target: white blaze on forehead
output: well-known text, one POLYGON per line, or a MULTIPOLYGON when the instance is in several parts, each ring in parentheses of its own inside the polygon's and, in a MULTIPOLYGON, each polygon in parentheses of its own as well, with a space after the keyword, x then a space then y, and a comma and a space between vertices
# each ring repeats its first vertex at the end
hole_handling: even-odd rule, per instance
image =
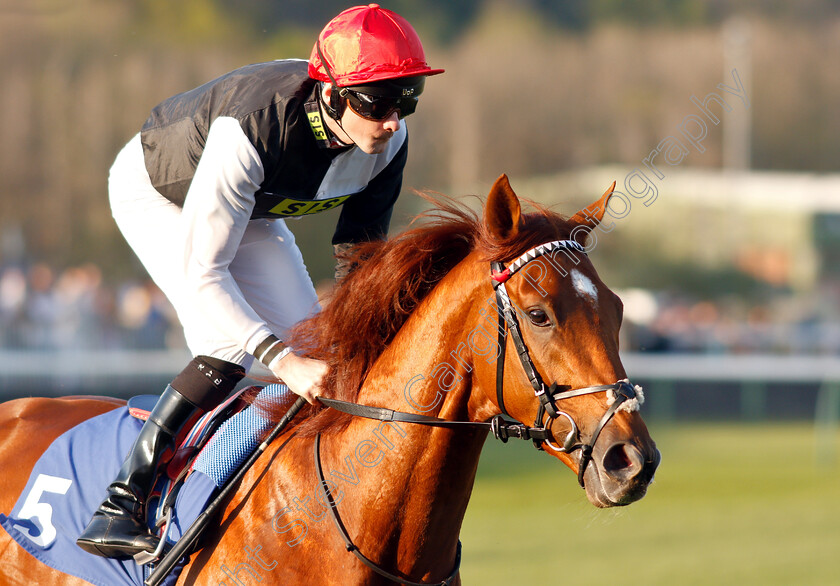
POLYGON ((598 299, 598 293, 594 284, 591 280, 576 269, 572 269, 570 275, 575 291, 582 297, 589 298, 593 303, 597 303, 598 299))

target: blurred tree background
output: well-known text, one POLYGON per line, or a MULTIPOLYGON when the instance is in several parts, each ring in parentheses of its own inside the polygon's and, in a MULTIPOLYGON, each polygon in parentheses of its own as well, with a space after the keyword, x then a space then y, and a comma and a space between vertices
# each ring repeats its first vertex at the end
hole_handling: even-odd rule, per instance
MULTIPOLYGON (((722 27, 734 15, 749 21, 752 70, 752 166, 759 169, 835 172, 840 145, 840 77, 836 73, 840 49, 840 0, 781 1, 671 0, 632 2, 625 0, 395 0, 383 4, 410 19, 425 41, 429 63, 448 72, 429 81, 417 114, 410 119, 411 151, 404 189, 429 188, 456 195, 483 190, 502 171, 517 179, 607 163, 634 166, 691 111, 689 96, 706 94, 725 81, 722 27)), ((57 267, 95 261, 110 280, 144 273, 113 225, 107 203, 107 171, 117 151, 141 126, 151 108, 166 97, 191 88, 246 63, 289 57, 308 57, 315 36, 328 19, 353 3, 334 0, 181 0, 0 0, 0 264, 45 260, 57 267)), ((704 155, 692 158, 691 166, 716 168, 722 165, 721 132, 709 134, 704 155)), ((321 233, 336 217, 325 214, 293 225, 307 252, 307 233, 321 233)), ((418 204, 405 196, 393 227, 398 230, 418 204)), ((329 263, 318 260, 312 268, 316 279, 330 274, 329 263)), ((328 245, 321 236, 311 242, 328 256, 328 245)), ((604 188, 592 185, 592 199, 604 188)))

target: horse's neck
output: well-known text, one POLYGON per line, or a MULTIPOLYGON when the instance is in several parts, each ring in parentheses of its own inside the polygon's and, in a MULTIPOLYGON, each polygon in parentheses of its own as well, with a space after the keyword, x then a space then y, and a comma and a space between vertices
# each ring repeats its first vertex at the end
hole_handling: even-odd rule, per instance
POLYGON ((475 263, 465 261, 452 270, 420 304, 370 370, 359 393, 358 402, 403 411, 412 411, 454 420, 469 417, 469 400, 473 384, 471 358, 465 342, 470 328, 466 325, 475 319, 475 314, 487 292, 479 286, 475 263))
MULTIPOLYGON (((380 465, 380 489, 372 491, 376 501, 367 504, 379 511, 389 506, 393 515, 375 516, 383 521, 381 529, 395 539, 401 553, 414 550, 420 560, 447 560, 453 551, 471 492, 481 449, 487 433, 480 431, 454 431, 401 422, 397 431, 389 427, 387 436, 394 447, 380 465)), ((482 293, 477 286, 468 284, 469 269, 463 269, 456 274, 450 274, 421 304, 371 370, 357 402, 409 412, 419 412, 452 420, 469 419, 469 403, 473 381, 463 355, 457 359, 452 353, 463 341, 467 330, 464 326, 482 293), (439 389, 451 385, 445 393, 439 389)), ((346 441, 355 445, 372 435, 373 422, 357 419, 344 432, 346 441)))

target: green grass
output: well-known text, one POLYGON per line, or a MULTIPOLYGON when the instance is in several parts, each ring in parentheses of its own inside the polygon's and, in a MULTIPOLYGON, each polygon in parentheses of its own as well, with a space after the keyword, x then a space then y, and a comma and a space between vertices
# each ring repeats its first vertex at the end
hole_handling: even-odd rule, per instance
MULTIPOLYGON (((600 511, 589 504, 571 471, 525 442, 502 444, 489 439, 484 451, 476 484, 461 534, 463 545, 462 577, 465 585, 572 584, 590 586, 623 584, 666 585, 840 585, 840 462, 818 461, 813 426, 805 424, 695 424, 651 426, 651 432, 664 458, 646 498, 628 507, 600 511)), ((830 445, 835 454, 840 442, 840 432, 830 445)))

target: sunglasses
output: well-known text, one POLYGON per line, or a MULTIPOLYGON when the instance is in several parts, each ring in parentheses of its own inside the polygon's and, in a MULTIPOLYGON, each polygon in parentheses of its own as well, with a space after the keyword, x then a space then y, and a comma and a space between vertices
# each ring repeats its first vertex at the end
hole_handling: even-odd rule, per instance
POLYGON ((396 111, 400 119, 405 117, 415 112, 418 101, 418 97, 401 97, 397 98, 389 97, 374 96, 345 88, 340 93, 346 100, 351 109, 360 116, 369 120, 380 121, 388 118, 396 111))

